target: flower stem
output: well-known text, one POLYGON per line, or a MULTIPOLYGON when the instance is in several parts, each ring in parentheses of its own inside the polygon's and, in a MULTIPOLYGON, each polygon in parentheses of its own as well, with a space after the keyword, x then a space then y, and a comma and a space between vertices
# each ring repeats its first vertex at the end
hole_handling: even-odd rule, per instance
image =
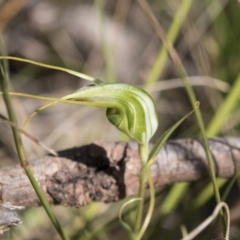
POLYGON ((134 228, 134 231, 136 235, 137 236, 141 228, 143 212, 144 202, 145 189, 145 185, 148 179, 148 170, 150 169, 145 167, 148 159, 149 150, 149 146, 148 144, 144 145, 140 144, 138 146, 141 163, 140 177, 139 180, 139 190, 138 197, 142 199, 138 202, 136 217, 136 220, 134 228))

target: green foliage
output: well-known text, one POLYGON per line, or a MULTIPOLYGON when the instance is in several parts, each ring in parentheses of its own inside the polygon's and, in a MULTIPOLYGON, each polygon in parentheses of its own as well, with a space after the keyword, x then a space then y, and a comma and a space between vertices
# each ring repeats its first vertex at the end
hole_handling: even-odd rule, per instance
MULTIPOLYGON (((216 179, 211 158, 207 143, 207 137, 213 137, 219 134, 239 134, 239 97, 240 93, 239 60, 239 7, 236 1, 212 1, 196 2, 189 0, 184 0, 180 2, 166 1, 161 2, 151 1, 152 7, 159 21, 167 31, 165 44, 159 45, 153 36, 145 49, 141 49, 143 55, 137 59, 133 59, 140 65, 147 62, 139 72, 133 72, 132 77, 134 84, 140 84, 151 93, 149 94, 126 80, 127 84, 115 83, 118 77, 116 69, 121 62, 116 56, 119 37, 113 43, 108 36, 109 15, 118 22, 118 36, 121 36, 121 31, 129 24, 131 28, 127 29, 129 39, 133 30, 145 34, 139 35, 139 42, 146 37, 149 30, 144 14, 141 12, 143 18, 138 18, 129 1, 117 1, 115 12, 116 16, 112 16, 113 3, 104 6, 100 0, 96 0, 95 5, 100 31, 101 51, 93 49, 87 60, 82 64, 70 57, 61 55, 52 44, 57 53, 47 56, 45 62, 54 62, 54 65, 45 64, 30 60, 13 57, 0 57, 0 59, 19 60, 54 70, 64 72, 94 82, 95 86, 88 86, 62 98, 56 97, 46 97, 22 93, 10 92, 5 89, 4 94, 27 97, 50 101, 47 105, 42 106, 29 115, 24 125, 25 128, 34 115, 58 102, 78 104, 76 111, 80 111, 80 105, 89 105, 106 109, 107 118, 112 124, 128 136, 138 142, 142 168, 139 178, 140 186, 139 196, 124 203, 108 205, 103 207, 105 211, 101 212, 97 204, 95 208, 86 207, 72 214, 66 227, 67 233, 74 239, 108 239, 119 226, 119 219, 124 227, 130 239, 180 239, 180 226, 186 225, 183 239, 188 239, 187 229, 193 228, 201 223, 212 210, 213 201, 208 206, 208 202, 214 198, 219 202, 226 199, 232 188, 235 197, 237 191, 234 185, 238 172, 226 188, 226 179, 216 179), (190 184, 186 182, 164 187, 161 191, 154 189, 149 174, 150 168, 160 150, 169 137, 173 136, 173 131, 175 136, 194 137, 199 134, 203 137, 205 150, 208 157, 211 177, 211 181, 190 184), (191 86, 188 75, 193 74, 203 76, 212 76, 228 83, 230 87, 229 93, 225 95, 213 90, 191 86), (176 90, 170 90, 154 95, 155 104, 150 96, 160 78, 169 78, 178 76, 182 78, 188 96, 183 92, 176 90), (183 65, 179 66, 169 63, 169 44, 176 46, 183 65), (155 136, 157 143, 150 152, 147 144, 156 131, 157 125, 157 110, 160 117, 160 127, 155 136), (108 83, 71 69, 79 69, 83 72, 100 75, 108 83), (197 119, 187 118, 192 112, 182 117, 193 108, 197 119), (218 190, 225 187, 224 193, 221 197, 218 190), (103 69, 93 69, 98 65, 103 66, 103 69), (136 19, 139 24, 131 22, 131 18, 136 19), (198 107, 197 101, 201 101, 201 108, 198 107), (65 64, 66 68, 55 66, 65 64), (171 127, 166 131, 167 122, 171 127), (97 59, 104 59, 97 64, 97 59), (144 188, 149 185, 149 192, 144 188), (185 119, 187 124, 181 124, 185 119), (119 218, 117 212, 120 207, 119 218), (168 112, 173 112, 169 117, 168 112), (188 134, 182 134, 187 130, 188 134)), ((224 233, 224 226, 221 231, 212 224, 198 239, 212 239, 213 228, 224 233)), ((33 90, 25 88, 26 79, 20 84, 20 70, 17 75, 17 80, 10 82, 24 87, 28 93, 33 90)), ((88 116, 88 122, 93 126, 99 124, 101 129, 104 124, 99 120, 94 121, 92 116, 88 116)), ((31 78, 45 75, 31 70, 31 78)), ((61 217, 69 214, 70 210, 60 210, 61 217)), ((46 34, 48 42, 52 40, 44 30, 41 34, 46 34)), ((24 145, 20 144, 20 155, 23 151, 24 145)), ((51 109, 52 116, 57 115, 55 111, 51 109)), ((126 82, 123 77, 120 82, 126 82)), ((15 64, 12 69, 18 68, 15 64)), ((11 79, 16 79, 12 74, 11 79)), ((91 137, 86 140, 91 142, 91 137)), ((154 32, 158 35, 154 27, 154 32)))

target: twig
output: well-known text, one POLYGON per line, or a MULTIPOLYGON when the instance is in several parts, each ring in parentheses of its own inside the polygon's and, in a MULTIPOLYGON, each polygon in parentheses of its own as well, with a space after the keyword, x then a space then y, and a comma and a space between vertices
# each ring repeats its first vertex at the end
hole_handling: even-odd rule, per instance
POLYGON ((32 141, 39 145, 40 146, 51 154, 57 156, 57 155, 56 151, 48 147, 43 143, 33 136, 25 131, 25 130, 19 127, 15 124, 10 121, 5 117, 1 114, 0 115, 0 120, 1 120, 12 127, 16 129, 27 137, 32 141))
POLYGON ((227 225, 226 232, 224 238, 225 240, 229 240, 229 236, 230 222, 230 216, 229 209, 227 204, 223 202, 221 202, 215 207, 214 211, 211 216, 210 216, 195 229, 186 236, 181 239, 182 240, 190 240, 197 236, 197 235, 205 229, 208 225, 214 221, 214 220, 218 215, 222 207, 223 208, 224 208, 226 212, 227 217, 226 218, 227 225))

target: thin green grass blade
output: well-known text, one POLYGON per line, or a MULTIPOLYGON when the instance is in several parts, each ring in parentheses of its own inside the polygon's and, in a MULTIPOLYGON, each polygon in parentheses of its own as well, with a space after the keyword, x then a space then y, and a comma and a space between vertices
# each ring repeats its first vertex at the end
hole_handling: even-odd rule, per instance
POLYGON ((35 143, 51 154, 55 156, 58 156, 57 152, 54 150, 48 147, 43 143, 33 136, 12 122, 10 121, 4 116, 0 113, 0 120, 4 122, 14 128, 27 137, 27 138, 35 143))
POLYGON ((57 103, 58 101, 59 103, 58 99, 57 101, 52 102, 44 105, 38 108, 28 116, 26 120, 25 120, 23 125, 23 129, 26 129, 27 126, 30 121, 35 115, 41 111, 42 111, 47 108, 57 103))
MULTIPOLYGON (((206 202, 210 200, 210 199, 213 195, 213 190, 211 184, 208 184, 199 194, 196 198, 193 203, 193 207, 195 208, 199 208, 205 204, 206 204, 206 202)), ((230 181, 226 188, 226 189, 223 194, 222 198, 223 202, 227 197, 230 191, 233 186, 233 185, 236 181, 238 177, 238 173, 236 173, 232 179, 230 181)), ((221 189, 226 183, 229 179, 225 179, 219 178, 218 177, 217 182, 219 189, 221 189)))
MULTIPOLYGON (((181 26, 185 20, 188 13, 193 2, 192 0, 183 0, 181 3, 177 12, 174 16, 173 21, 168 32, 167 37, 168 41, 169 41, 174 44, 181 28, 181 26)), ((166 47, 163 45, 160 50, 154 63, 151 69, 148 77, 145 84, 145 89, 149 91, 151 87, 158 79, 166 63, 168 56, 166 47)))
POLYGON ((131 240, 135 240, 135 235, 133 231, 130 226, 126 223, 124 221, 122 218, 124 208, 128 205, 136 201, 143 201, 143 199, 141 198, 134 198, 130 200, 123 204, 119 212, 119 221, 128 234, 128 235, 130 239, 131 240))
MULTIPOLYGON (((185 192, 187 188, 186 183, 179 183, 171 190, 172 194, 168 194, 168 195, 160 209, 162 212, 163 210, 163 214, 167 214, 169 212, 177 205, 181 195, 185 192), (176 198, 175 196, 177 195, 178 197, 176 198)), ((167 140, 177 127, 188 117, 195 111, 193 110, 182 118, 176 123, 160 137, 156 144, 149 155, 149 159, 147 165, 147 167, 150 167, 155 160, 159 152, 167 140)), ((197 101, 196 106, 199 107, 199 102, 198 103, 197 101)))
POLYGON ((168 194, 164 200, 160 208, 160 215, 163 216, 167 215, 168 214, 176 208, 187 190, 189 186, 189 183, 187 182, 182 182, 180 183, 175 183, 171 188, 168 194))
POLYGON ((46 68, 56 70, 70 74, 83 79, 93 82, 97 84, 101 83, 105 83, 104 82, 100 80, 85 74, 72 70, 65 68, 52 65, 48 64, 46 64, 31 60, 17 57, 7 56, 0 56, 0 59, 4 59, 13 60, 21 62, 25 62, 31 64, 46 68))
POLYGON ((185 225, 181 225, 180 227, 181 231, 183 237, 187 236, 188 232, 187 233, 187 229, 185 225))
POLYGON ((114 61, 110 46, 109 42, 107 38, 106 28, 105 19, 105 13, 103 4, 102 0, 96 0, 94 1, 96 10, 97 10, 99 22, 100 24, 100 28, 102 44, 104 58, 105 66, 106 78, 108 83, 110 83, 117 82, 114 67, 114 61))
MULTIPOLYGON (((183 117, 176 123, 163 134, 159 139, 152 150, 149 155, 148 164, 149 165, 151 165, 155 160, 159 152, 167 140, 170 136, 181 123, 194 112, 194 110, 192 111, 183 117)), ((196 102, 196 106, 199 107, 199 102, 196 102)))
MULTIPOLYGON (((193 203, 193 207, 196 208, 198 208, 204 205, 213 195, 213 189, 211 184, 208 184, 200 193, 195 199, 193 203)), ((226 179, 217 179, 217 184, 220 189, 226 182, 226 179)))
MULTIPOLYGON (((24 97, 40 100, 52 101, 52 102, 40 107, 41 108, 36 109, 35 111, 31 113, 25 121, 23 125, 23 129, 25 129, 30 120, 39 112, 59 102, 66 103, 76 104, 80 105, 84 105, 84 103, 77 101, 64 99, 62 98, 53 98, 41 96, 34 95, 22 93, 13 92, 9 92, 9 95, 13 96, 24 97)), ((0 95, 4 93, 0 92, 0 95)))
MULTIPOLYGON (((29 94, 16 92, 9 92, 8 91, 9 95, 14 96, 30 98, 39 100, 52 101, 60 102, 65 103, 80 104, 82 104, 73 100, 69 100, 61 98, 54 98, 42 96, 29 94)), ((4 94, 2 93, 4 92, 0 92, 0 95, 4 94)))
MULTIPOLYGON (((205 127, 202 115, 199 109, 197 108, 193 105, 194 101, 196 101, 196 97, 192 88, 188 80, 188 78, 184 68, 179 68, 179 71, 181 74, 185 87, 191 101, 192 106, 193 106, 196 118, 202 135, 203 140, 203 144, 207 159, 209 169, 209 173, 211 178, 212 186, 213 184, 215 198, 217 203, 221 202, 221 199, 218 187, 217 186, 215 172, 213 161, 209 148, 207 138, 205 127)), ((222 221, 224 221, 223 218, 222 216, 222 221)))
MULTIPOLYGON (((236 182, 238 177, 239 177, 239 173, 237 171, 234 176, 232 178, 227 186, 225 191, 224 192, 222 197, 223 201, 225 201, 229 193, 232 188, 234 183, 236 182)), ((218 187, 221 188, 221 187, 222 186, 218 187)), ((226 182, 226 179, 225 180, 226 182)))
POLYGON ((233 86, 232 86, 231 90, 223 103, 221 103, 219 108, 212 119, 207 129, 207 136, 210 137, 208 138, 213 137, 220 131, 221 127, 227 119, 229 115, 234 108, 238 102, 238 101, 240 94, 240 74, 239 74, 236 79, 233 86))

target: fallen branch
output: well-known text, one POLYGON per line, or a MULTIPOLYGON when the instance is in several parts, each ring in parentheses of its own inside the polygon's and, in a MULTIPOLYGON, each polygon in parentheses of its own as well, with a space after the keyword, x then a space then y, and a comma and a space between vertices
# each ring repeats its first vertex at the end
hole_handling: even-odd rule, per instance
MULTIPOLYGON (((92 201, 97 201, 110 202, 115 201, 138 193, 138 176, 140 169, 140 163, 136 145, 133 143, 96 143, 59 152, 59 156, 46 156, 42 158, 29 161, 36 178, 46 195, 49 202, 53 204, 59 204, 67 206, 83 206, 88 204, 92 201)), ((205 178, 209 175, 204 151, 200 139, 186 139, 182 140, 173 140, 169 141, 160 152, 156 161, 152 166, 151 170, 151 174, 155 187, 161 186, 181 181, 191 181, 205 178)), ((0 169, 0 174, 1 194, 3 199, 13 204, 27 207, 39 205, 39 201, 20 165, 15 165, 0 169)), ((216 138, 208 141, 214 162, 217 177, 231 178, 237 170, 240 163, 240 138, 216 138)))

